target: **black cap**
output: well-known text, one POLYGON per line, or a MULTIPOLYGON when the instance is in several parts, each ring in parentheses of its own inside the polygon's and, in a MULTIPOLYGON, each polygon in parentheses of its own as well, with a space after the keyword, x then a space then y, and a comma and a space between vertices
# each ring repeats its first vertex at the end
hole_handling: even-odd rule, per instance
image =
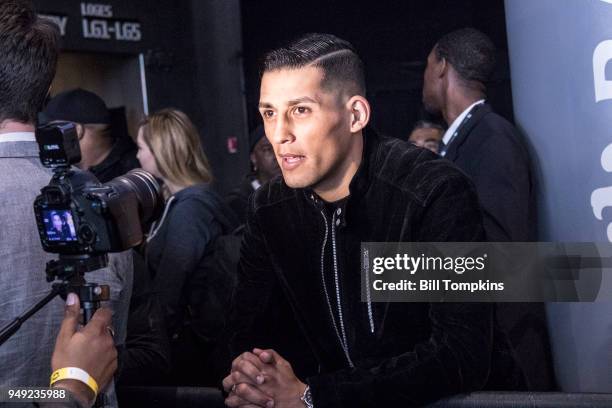
POLYGON ((261 138, 265 137, 265 133, 263 125, 259 124, 249 135, 250 152, 253 152, 255 146, 259 141, 261 138))
POLYGON ((99 96, 92 92, 81 89, 75 89, 68 91, 62 92, 51 99, 45 109, 41 114, 41 121, 45 123, 57 120, 68 121, 86 124, 111 124, 111 118, 110 113, 104 102, 99 96))

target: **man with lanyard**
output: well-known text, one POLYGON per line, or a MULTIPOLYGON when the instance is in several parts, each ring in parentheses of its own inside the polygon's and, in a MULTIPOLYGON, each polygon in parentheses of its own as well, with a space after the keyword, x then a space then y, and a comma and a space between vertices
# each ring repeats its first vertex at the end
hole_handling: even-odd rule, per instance
POLYGON ((443 137, 439 154, 453 162, 468 174, 475 184, 484 213, 484 227, 489 241, 529 241, 535 238, 534 203, 528 153, 521 136, 512 124, 494 112, 486 102, 486 83, 493 71, 495 62, 495 47, 488 37, 475 29, 467 28, 447 34, 436 44, 428 56, 426 69, 424 74, 423 101, 426 110, 433 114, 441 114, 449 127, 443 137))
MULTIPOLYGON (((447 34, 440 39, 429 54, 424 75, 423 104, 429 113, 442 115, 449 127, 442 140, 440 154, 463 170, 474 182, 483 211, 484 224, 487 240, 494 242, 523 242, 536 240, 535 195, 529 155, 523 138, 512 124, 492 110, 491 106, 486 103, 486 86, 495 66, 495 46, 486 35, 472 28, 464 28, 447 34)), ((497 316, 502 327, 508 332, 510 341, 515 347, 525 373, 529 389, 546 390, 554 385, 544 309, 542 304, 528 304, 499 304, 497 310, 497 316)))

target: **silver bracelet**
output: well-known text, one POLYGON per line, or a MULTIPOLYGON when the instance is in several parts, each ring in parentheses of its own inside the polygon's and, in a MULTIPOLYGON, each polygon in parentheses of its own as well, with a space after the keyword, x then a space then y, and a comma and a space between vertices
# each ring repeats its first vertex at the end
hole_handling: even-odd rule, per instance
POLYGON ((305 389, 303 394, 300 399, 304 404, 306 408, 314 408, 314 405, 312 400, 312 396, 310 391, 310 387, 307 385, 305 389))

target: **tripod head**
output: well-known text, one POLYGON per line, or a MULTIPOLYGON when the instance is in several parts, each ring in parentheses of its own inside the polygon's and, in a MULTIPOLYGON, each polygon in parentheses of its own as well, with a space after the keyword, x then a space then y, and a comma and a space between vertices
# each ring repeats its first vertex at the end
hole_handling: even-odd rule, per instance
POLYGON ((99 285, 93 282, 87 282, 84 277, 85 273, 106 267, 108 263, 108 254, 95 256, 85 255, 60 255, 59 259, 49 261, 46 265, 46 276, 48 282, 53 282, 51 291, 47 296, 30 308, 20 316, 16 317, 12 322, 0 330, 0 345, 7 341, 21 326, 28 319, 59 294, 65 300, 69 293, 75 293, 79 298, 81 307, 83 311, 83 325, 87 324, 95 312, 100 306, 100 301, 106 301, 110 299, 110 290, 108 285, 99 285))
POLYGON ((79 298, 81 306, 83 310, 83 324, 86 324, 100 306, 100 301, 108 301, 110 298, 110 290, 108 285, 99 285, 93 282, 87 283, 84 277, 85 273, 104 268, 108 265, 108 254, 95 256, 85 255, 60 255, 59 259, 49 261, 46 265, 46 278, 48 282, 59 281, 52 284, 53 290, 65 300, 69 292, 75 293, 79 298))

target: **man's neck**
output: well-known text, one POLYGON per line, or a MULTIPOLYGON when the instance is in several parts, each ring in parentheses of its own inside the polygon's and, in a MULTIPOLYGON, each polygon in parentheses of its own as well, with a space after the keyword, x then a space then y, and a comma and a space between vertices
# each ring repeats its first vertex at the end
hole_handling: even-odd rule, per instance
POLYGON ((462 112, 466 110, 469 106, 478 101, 485 98, 484 94, 480 92, 467 92, 460 90, 452 94, 447 98, 447 102, 442 112, 443 117, 448 126, 452 124, 462 112))
POLYGON ((348 153, 346 158, 335 171, 336 175, 329 180, 316 186, 313 189, 317 195, 327 202, 334 202, 342 199, 346 197, 350 194, 349 186, 358 169, 361 164, 364 146, 364 137, 362 132, 360 132, 358 138, 353 145, 348 153))
POLYGON ((23 132, 35 132, 35 125, 28 123, 24 123, 12 120, 6 120, 1 122, 0 123, 0 134, 12 133, 23 132))

